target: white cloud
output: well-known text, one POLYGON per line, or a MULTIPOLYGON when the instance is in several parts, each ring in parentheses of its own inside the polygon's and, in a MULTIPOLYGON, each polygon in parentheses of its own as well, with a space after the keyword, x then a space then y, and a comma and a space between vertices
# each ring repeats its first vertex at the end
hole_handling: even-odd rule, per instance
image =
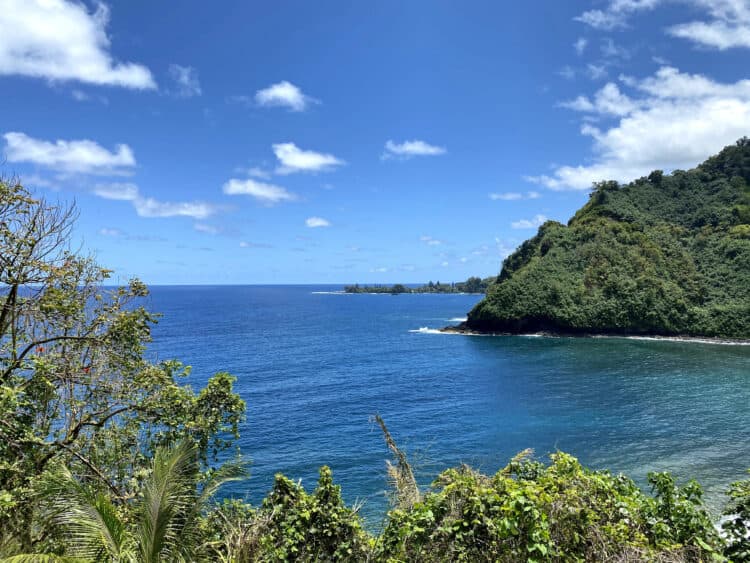
POLYGON ((171 78, 175 83, 176 87, 175 95, 185 98, 200 96, 202 93, 197 71, 195 68, 188 66, 183 66, 175 64, 171 64, 168 71, 171 78))
POLYGON ((493 193, 489 193, 489 199, 497 201, 497 200, 504 201, 517 201, 527 199, 537 199, 541 196, 538 192, 534 191, 530 191, 525 193, 515 192, 493 193))
POLYGON ((431 145, 421 140, 416 140, 406 141, 400 144, 388 139, 385 145, 385 151, 380 158, 387 159, 396 157, 406 159, 416 156, 431 156, 442 155, 446 153, 445 147, 431 145))
POLYGON ((114 151, 107 150, 92 140, 57 140, 53 142, 32 138, 23 133, 17 132, 10 132, 3 135, 6 142, 6 157, 9 162, 24 162, 36 164, 64 172, 75 173, 113 175, 126 173, 136 165, 135 157, 130 147, 124 144, 117 144, 114 151))
POLYGON ((623 116, 630 114, 638 107, 638 103, 622 93, 616 84, 612 83, 608 83, 595 94, 593 102, 584 96, 579 96, 575 99, 571 101, 563 102, 560 105, 569 109, 581 112, 597 113, 602 115, 623 116))
MULTIPOLYGON (((676 0, 707 13, 708 19, 681 23, 668 27, 665 32, 675 37, 686 39, 696 44, 721 50, 738 47, 750 48, 750 4, 745 0, 676 0)), ((667 0, 610 0, 609 5, 603 10, 599 9, 586 11, 575 19, 600 30, 610 30, 627 27, 628 18, 636 12, 654 9, 661 4, 666 4, 667 0)))
POLYGON ((133 200, 133 205, 139 217, 152 218, 183 217, 190 217, 196 219, 204 219, 214 214, 218 211, 217 207, 211 204, 203 202, 162 202, 150 197, 148 198, 140 198, 133 200))
POLYGON ((628 17, 636 11, 652 9, 664 0, 610 0, 609 6, 605 10, 596 9, 587 11, 574 19, 600 30, 611 30, 626 27, 628 17))
POLYGON ((310 217, 306 219, 305 223, 307 227, 312 228, 328 227, 332 224, 329 221, 323 218, 313 216, 315 217, 310 217))
MULTIPOLYGON (((202 202, 163 202, 150 197, 143 197, 137 185, 130 183, 96 184, 92 190, 93 195, 106 199, 124 201, 129 201, 139 216, 147 218, 165 217, 177 217, 182 216, 197 219, 204 219, 214 214, 220 209, 216 206, 202 202)), ((196 224, 196 230, 209 232, 196 224)))
POLYGON ((306 95, 295 85, 287 81, 283 81, 272 85, 264 89, 258 90, 255 95, 255 100, 258 105, 267 107, 275 106, 288 107, 291 111, 300 112, 304 111, 313 103, 319 103, 318 101, 306 95))
POLYGON ((273 150, 280 164, 275 171, 279 174, 288 174, 298 172, 313 172, 326 171, 341 165, 345 164, 345 162, 330 154, 300 149, 293 143, 279 143, 272 145, 273 150))
POLYGON ((531 219, 522 219, 511 223, 511 227, 514 229, 527 229, 536 228, 540 226, 547 221, 547 217, 541 214, 537 214, 531 219))
POLYGON ((157 88, 151 73, 143 64, 121 63, 114 61, 109 51, 110 43, 106 30, 109 19, 109 9, 103 4, 99 3, 95 12, 90 14, 82 2, 63 0, 3 0, 0 10, 0 75, 22 75, 57 81, 73 80, 92 84, 118 86, 137 89, 148 89, 157 88))
POLYGON ((272 204, 284 201, 291 201, 296 199, 295 195, 289 192, 284 188, 279 186, 258 181, 249 178, 244 180, 238 179, 231 179, 225 183, 222 189, 225 194, 230 195, 248 195, 260 201, 268 204, 272 204))
POLYGON ((589 189, 592 182, 606 180, 629 181, 647 174, 655 169, 669 170, 691 168, 750 131, 750 80, 742 80, 735 83, 720 83, 702 75, 688 74, 671 67, 663 67, 652 76, 639 80, 630 78, 628 82, 634 90, 634 96, 625 95, 611 82, 595 94, 593 102, 583 97, 567 104, 569 108, 591 115, 601 115, 616 118, 616 123, 608 127, 599 128, 584 122, 580 133, 593 139, 594 158, 586 165, 557 167, 552 174, 526 178, 554 189, 589 189))
POLYGON ((92 192, 97 196, 105 199, 127 201, 133 201, 139 197, 139 191, 138 186, 132 183, 102 183, 94 185, 92 192))
POLYGON ((588 40, 586 38, 580 37, 579 37, 573 45, 576 52, 580 57, 584 52, 588 44, 588 40))
POLYGON ((672 36, 688 39, 696 43, 724 50, 735 47, 750 47, 750 22, 745 22, 741 25, 730 25, 722 21, 713 21, 711 22, 692 22, 673 26, 668 31, 672 36))

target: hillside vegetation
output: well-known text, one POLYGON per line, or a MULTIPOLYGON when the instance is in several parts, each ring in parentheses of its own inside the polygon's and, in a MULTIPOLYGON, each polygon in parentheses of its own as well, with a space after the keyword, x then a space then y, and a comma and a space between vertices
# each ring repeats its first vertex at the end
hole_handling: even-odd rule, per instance
POLYGON ((486 297, 469 313, 465 328, 486 332, 532 332, 678 335, 750 338, 750 141, 745 137, 691 171, 676 171, 668 176, 657 170, 624 186, 612 181, 597 183, 588 201, 565 226, 552 220, 541 226, 536 236, 525 242, 505 260, 496 284, 491 286, 486 297))

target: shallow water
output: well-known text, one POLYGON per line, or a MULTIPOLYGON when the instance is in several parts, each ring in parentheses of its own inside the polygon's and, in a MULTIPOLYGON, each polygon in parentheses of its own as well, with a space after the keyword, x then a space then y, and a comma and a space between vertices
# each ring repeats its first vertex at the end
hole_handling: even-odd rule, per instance
POLYGON ((681 478, 695 477, 705 486, 711 506, 720 507, 724 488, 750 468, 750 347, 612 338, 476 337, 435 333, 434 329, 460 321, 481 296, 420 294, 380 295, 336 293, 341 286, 152 287, 151 308, 165 315, 156 328, 151 354, 161 359, 178 358, 194 367, 191 379, 197 385, 215 371, 229 371, 238 377, 237 389, 249 405, 240 443, 243 452, 253 460, 251 479, 229 490, 257 504, 271 488, 275 472, 282 472, 312 489, 319 465, 330 465, 347 501, 366 500, 363 513, 376 525, 386 509, 385 461, 389 455, 378 428, 368 419, 380 412, 397 442, 414 457, 421 481, 426 484, 442 469, 463 462, 493 473, 519 451, 531 446, 540 457, 558 449, 572 453, 590 466, 624 472, 643 484, 648 471, 672 470, 681 478))

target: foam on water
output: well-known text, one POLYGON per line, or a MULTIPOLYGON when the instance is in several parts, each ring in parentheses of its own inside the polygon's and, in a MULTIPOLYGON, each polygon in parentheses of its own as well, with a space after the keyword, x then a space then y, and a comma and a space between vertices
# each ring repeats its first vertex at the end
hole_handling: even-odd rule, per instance
POLYGON ((421 327, 417 329, 413 329, 409 330, 410 333, 431 334, 458 334, 454 333, 444 332, 439 329, 435 329, 427 327, 421 327))

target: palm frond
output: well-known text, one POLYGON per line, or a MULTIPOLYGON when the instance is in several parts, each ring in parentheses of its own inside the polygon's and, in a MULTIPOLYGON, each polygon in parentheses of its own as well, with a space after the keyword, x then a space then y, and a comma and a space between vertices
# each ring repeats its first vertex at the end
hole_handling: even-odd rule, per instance
POLYGON ((144 492, 139 511, 138 532, 138 541, 141 558, 144 563, 156 563, 164 557, 171 559, 189 559, 188 553, 192 546, 178 541, 185 519, 196 500, 196 486, 199 469, 197 450, 196 446, 189 442, 183 442, 171 448, 160 448, 155 455, 151 474, 144 484, 144 492))
POLYGON ((46 519, 55 526, 61 528, 66 535, 67 552, 76 557, 99 561, 107 559, 120 560, 125 554, 128 537, 127 531, 116 508, 107 496, 90 490, 77 481, 66 467, 58 467, 43 480, 37 492, 46 503, 46 519))

